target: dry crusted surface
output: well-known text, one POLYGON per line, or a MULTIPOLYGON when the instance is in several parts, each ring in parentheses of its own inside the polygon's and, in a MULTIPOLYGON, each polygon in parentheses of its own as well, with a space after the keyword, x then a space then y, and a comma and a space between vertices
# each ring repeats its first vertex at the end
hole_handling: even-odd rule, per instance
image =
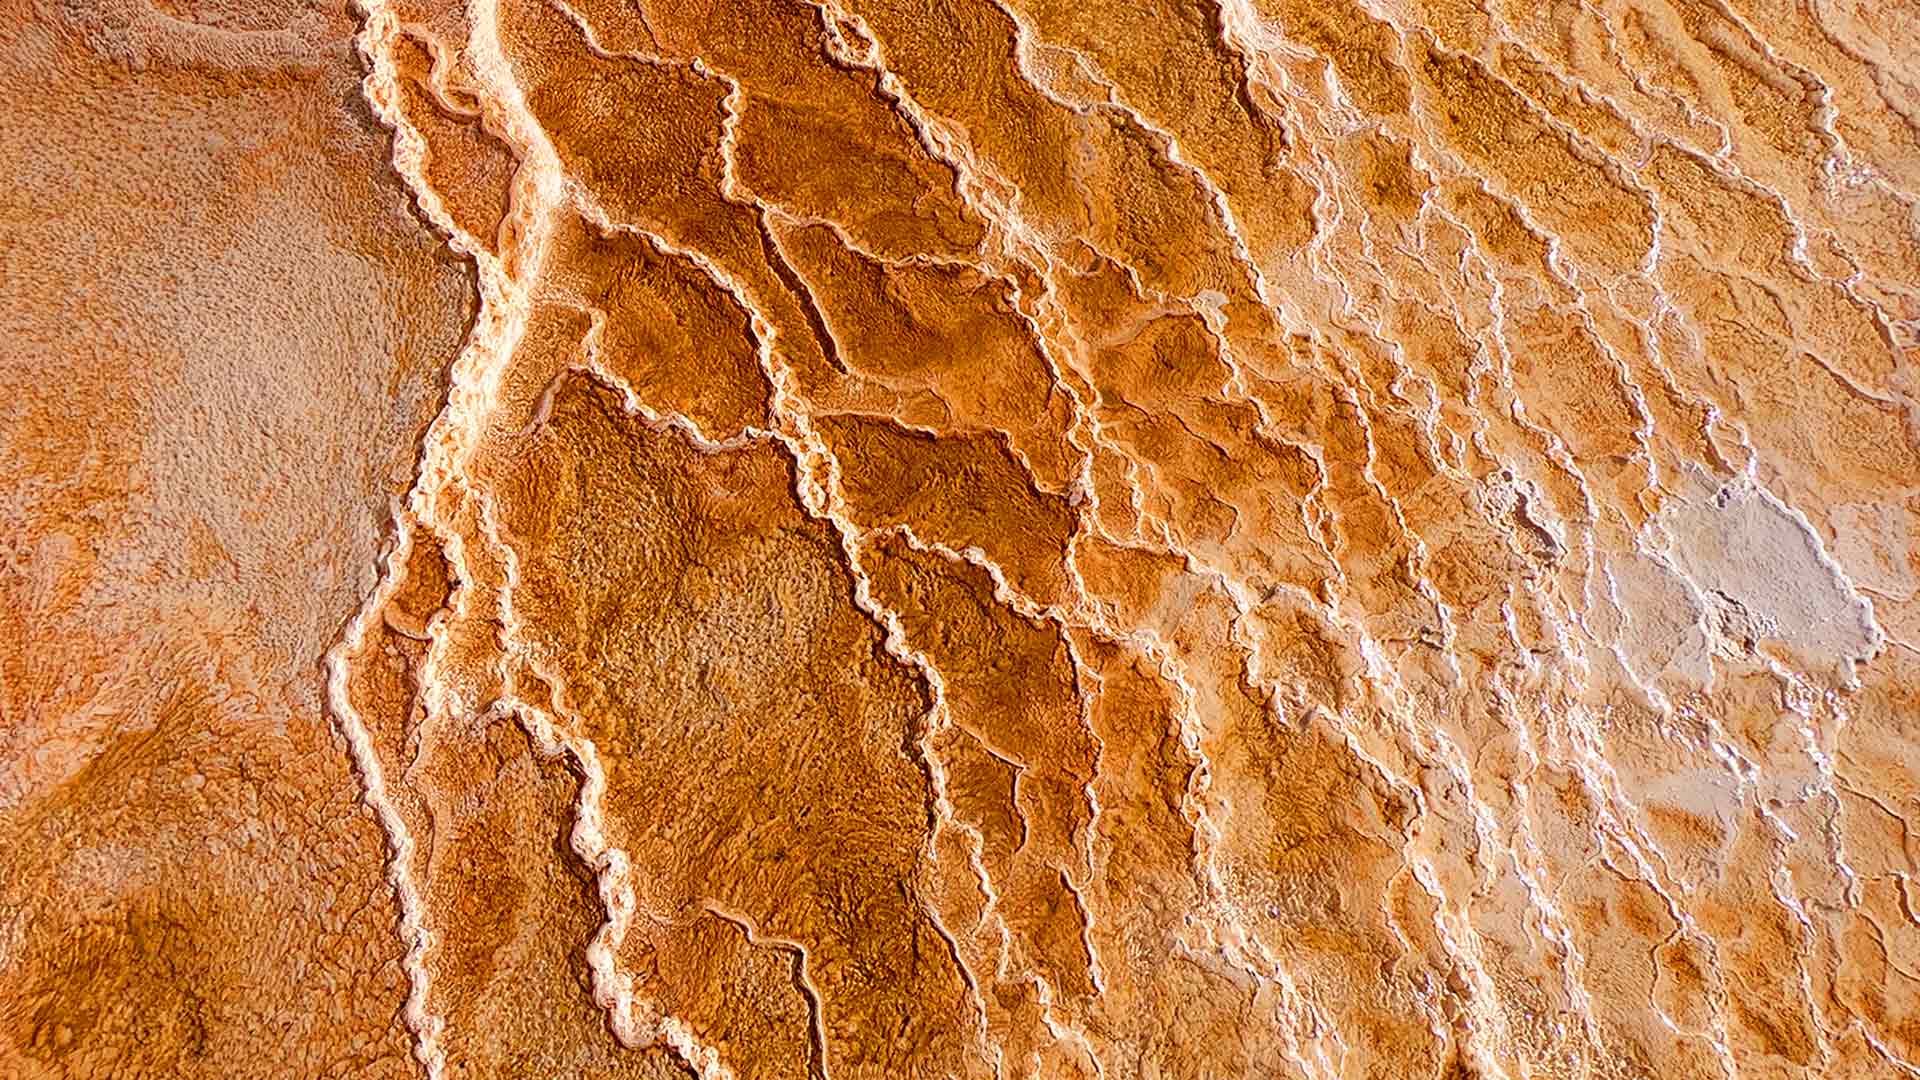
POLYGON ((8 0, 0 27, 8 179, 0 213, 0 541, 0 1077, 1915 1077, 1920 1057, 1920 12, 1901 0, 371 0, 8 0))

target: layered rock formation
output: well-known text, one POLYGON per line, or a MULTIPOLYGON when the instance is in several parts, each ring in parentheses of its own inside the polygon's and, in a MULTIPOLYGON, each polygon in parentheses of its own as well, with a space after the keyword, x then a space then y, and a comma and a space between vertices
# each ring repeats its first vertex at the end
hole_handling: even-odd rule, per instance
POLYGON ((1920 1068, 1920 417, 1920 14, 1887 0, 1140 0, 531 0, 58 4, 43 0, 0 28, 11 106, 3 252, 6 625, 0 651, 0 1076, 1893 1077, 1920 1068))

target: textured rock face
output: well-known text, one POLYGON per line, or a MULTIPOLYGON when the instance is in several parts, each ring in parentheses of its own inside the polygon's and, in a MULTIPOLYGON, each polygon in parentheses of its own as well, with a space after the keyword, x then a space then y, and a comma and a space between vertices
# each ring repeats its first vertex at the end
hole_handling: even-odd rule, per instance
POLYGON ((0 1077, 1896 1077, 1920 1070, 1920 288, 1920 15, 1888 0, 1254 0, 1096 4, 1034 0, 371 0, 366 5, 15 2, 0 32, 10 114, 0 248, 0 521, 0 1077))

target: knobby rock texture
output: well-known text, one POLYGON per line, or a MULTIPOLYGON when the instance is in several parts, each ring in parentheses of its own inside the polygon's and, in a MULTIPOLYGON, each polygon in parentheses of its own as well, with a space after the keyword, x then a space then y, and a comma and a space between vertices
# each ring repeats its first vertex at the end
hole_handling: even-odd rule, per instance
POLYGON ((0 332, 0 1077, 1182 1078, 1872 1078, 1920 1076, 1920 8, 1894 0, 360 0, 6 0, 0 332))

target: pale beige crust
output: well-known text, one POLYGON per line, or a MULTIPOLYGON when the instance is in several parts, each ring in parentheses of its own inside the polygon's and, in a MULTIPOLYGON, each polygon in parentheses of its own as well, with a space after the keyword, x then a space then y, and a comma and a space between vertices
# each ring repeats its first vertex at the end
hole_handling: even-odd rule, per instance
POLYGON ((14 1, 0 20, 8 181, 1 216, 0 1077, 1899 1077, 1920 1070, 1920 225, 1920 15, 1889 0, 1152 0, 367 0, 359 4, 14 1))

